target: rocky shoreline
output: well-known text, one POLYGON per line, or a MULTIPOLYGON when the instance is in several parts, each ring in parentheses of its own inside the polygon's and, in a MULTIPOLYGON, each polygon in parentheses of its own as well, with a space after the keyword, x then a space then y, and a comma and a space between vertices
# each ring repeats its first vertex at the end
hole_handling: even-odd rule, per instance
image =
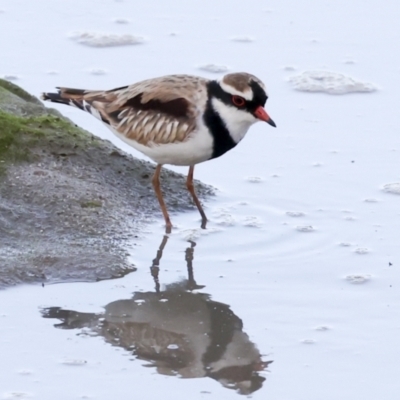
MULTIPOLYGON (((151 184, 154 165, 126 154, 107 141, 102 140, 81 129, 53 109, 44 107, 40 101, 12 83, 0 79, 0 288, 22 283, 36 282, 40 283, 76 281, 94 281, 119 277, 134 271, 135 267, 127 261, 127 249, 138 236, 145 225, 161 215, 151 184)), ((164 169, 161 178, 167 206, 172 214, 194 208, 185 186, 185 176, 164 169)), ((195 189, 203 200, 214 193, 212 188, 197 181, 195 189)))

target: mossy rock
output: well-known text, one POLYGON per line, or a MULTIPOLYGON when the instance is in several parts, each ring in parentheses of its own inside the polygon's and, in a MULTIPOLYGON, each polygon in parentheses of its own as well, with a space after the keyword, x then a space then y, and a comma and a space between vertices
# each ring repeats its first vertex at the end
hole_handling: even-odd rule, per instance
POLYGON ((33 116, 47 114, 46 108, 42 104, 37 98, 31 95, 16 85, 6 80, 0 79, 0 110, 17 116, 33 116))
POLYGON ((29 103, 35 104, 43 108, 42 103, 34 96, 33 96, 20 87, 16 85, 9 81, 0 78, 0 87, 4 89, 9 93, 13 94, 29 103))
POLYGON ((0 79, 0 173, 5 171, 7 164, 24 161, 35 161, 34 155, 38 147, 61 153, 78 147, 83 148, 90 142, 95 143, 100 141, 87 132, 77 127, 55 110, 50 108, 45 108, 39 100, 11 82, 0 79))
POLYGON ((66 154, 65 152, 79 147, 83 148, 91 140, 84 131, 74 126, 68 121, 64 119, 50 114, 46 114, 30 117, 22 117, 0 111, 0 172, 4 172, 8 163, 14 163, 24 161, 35 161, 34 156, 38 147, 47 149, 51 151, 57 151, 61 154, 66 154))

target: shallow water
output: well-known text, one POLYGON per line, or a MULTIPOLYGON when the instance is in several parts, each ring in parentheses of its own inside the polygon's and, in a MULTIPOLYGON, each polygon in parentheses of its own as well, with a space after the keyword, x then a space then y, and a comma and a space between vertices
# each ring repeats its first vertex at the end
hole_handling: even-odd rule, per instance
MULTIPOLYGON (((213 223, 208 230, 175 230, 166 242, 160 260, 159 246, 163 239, 160 227, 154 227, 135 249, 133 258, 138 264, 138 271, 118 280, 46 286, 23 286, 2 292, 1 330, 2 372, 5 399, 13 392, 29 394, 36 398, 50 399, 60 395, 60 384, 65 398, 128 398, 138 388, 145 390, 150 398, 161 393, 167 398, 218 396, 232 396, 238 393, 289 398, 295 393, 298 398, 350 398, 350 392, 365 397, 393 393, 396 388, 396 345, 400 317, 397 267, 381 261, 373 252, 361 256, 345 246, 319 238, 317 232, 305 233, 283 225, 282 233, 273 235, 260 228, 233 226, 224 229, 213 223), (188 234, 196 240, 188 243, 188 234)), ((178 218, 190 224, 196 215, 178 218)))
MULTIPOLYGON (((55 6, 17 2, 0 4, 5 28, 18 18, 30 21, 32 12, 37 16, 34 27, 27 22, 13 41, 1 42, 2 51, 15 56, 5 59, 4 73, 19 76, 18 84, 35 93, 60 85, 96 88, 115 87, 152 76, 181 72, 197 74, 200 65, 223 65, 232 70, 248 70, 266 81, 270 96, 267 109, 279 128, 275 130, 265 124, 256 124, 240 145, 222 158, 195 167, 195 177, 220 189, 216 198, 204 206, 210 221, 206 230, 201 230, 198 212, 170 216, 175 227, 163 251, 158 273, 160 294, 151 269, 164 236, 161 216, 154 215, 154 222, 129 251, 138 270, 118 280, 46 286, 23 286, 0 292, 0 398, 32 397, 44 400, 80 398, 107 399, 129 399, 145 391, 148 398, 238 398, 237 390, 256 398, 311 400, 390 399, 400 390, 398 374, 400 319, 400 250, 398 239, 400 220, 398 189, 400 140, 394 104, 399 104, 399 53, 395 53, 398 3, 356 2, 317 3, 305 0, 301 2, 274 2, 260 9, 259 2, 236 3, 232 9, 218 3, 186 4, 178 13, 170 9, 171 3, 155 4, 152 0, 142 5, 139 19, 127 2, 111 2, 96 6, 91 2, 55 6), (338 72, 378 87, 378 92, 344 95, 295 92, 287 81, 288 76, 316 69, 338 72), (69 31, 101 31, 148 37, 144 45, 90 49, 68 39, 69 31), (197 289, 182 292, 175 284, 187 278, 191 261, 197 289), (115 24, 114 19, 124 17, 131 23, 115 24), (248 36, 252 40, 237 42, 231 38, 248 36), (107 72, 102 75, 89 74, 93 68, 107 72), (31 56, 39 50, 48 57, 31 56), (23 41, 25 52, 17 50, 23 41)), ((125 147, 95 120, 72 108, 59 109, 82 126, 125 147)), ((213 78, 219 74, 202 72, 213 78)))

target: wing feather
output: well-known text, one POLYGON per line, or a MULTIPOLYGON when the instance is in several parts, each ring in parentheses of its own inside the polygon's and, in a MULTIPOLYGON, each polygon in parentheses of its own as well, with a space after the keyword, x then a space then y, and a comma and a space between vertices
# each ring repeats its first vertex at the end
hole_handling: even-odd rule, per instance
MULTIPOLYGON (((186 75, 172 75, 140 82, 132 85, 107 91, 80 91, 81 100, 86 102, 100 114, 101 118, 109 124, 112 128, 128 138, 145 145, 175 143, 185 141, 196 128, 199 117, 207 99, 206 87, 207 79, 186 75)), ((74 98, 79 94, 73 93, 74 98)), ((67 94, 68 89, 63 88, 67 94)))
POLYGON ((144 145, 173 143, 185 141, 196 128, 207 101, 206 85, 208 80, 198 77, 186 75, 171 75, 140 82, 132 85, 106 91, 93 91, 60 87, 56 101, 74 105, 90 113, 112 127, 116 131, 123 135, 144 145))

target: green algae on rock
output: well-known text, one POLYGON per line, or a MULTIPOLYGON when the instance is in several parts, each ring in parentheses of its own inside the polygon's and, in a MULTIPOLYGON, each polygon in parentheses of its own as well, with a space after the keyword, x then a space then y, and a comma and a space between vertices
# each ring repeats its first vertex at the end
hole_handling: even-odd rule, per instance
POLYGON ((82 130, 73 126, 67 121, 59 117, 52 115, 43 115, 25 118, 0 111, 0 161, 3 165, 0 164, 0 169, 8 162, 29 161, 33 161, 36 147, 42 147, 50 148, 55 147, 59 149, 70 148, 76 148, 76 146, 84 146, 89 140, 82 130))

